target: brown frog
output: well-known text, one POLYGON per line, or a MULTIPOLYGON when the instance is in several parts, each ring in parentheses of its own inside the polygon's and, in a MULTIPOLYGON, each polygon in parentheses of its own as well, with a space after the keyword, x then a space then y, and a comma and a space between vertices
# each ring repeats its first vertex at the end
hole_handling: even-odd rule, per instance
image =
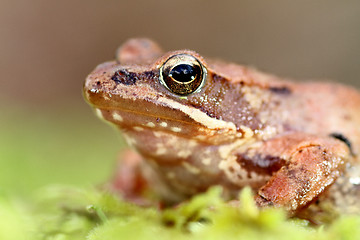
POLYGON ((360 212, 356 206, 360 176, 358 168, 360 148, 360 93, 354 89, 337 84, 320 83, 316 82, 297 83, 260 72, 250 67, 204 58, 194 51, 184 50, 163 53, 156 43, 146 39, 130 39, 117 50, 117 60, 101 64, 87 77, 84 87, 85 98, 95 109, 98 116, 113 124, 123 132, 127 140, 141 156, 142 160, 124 159, 120 176, 121 188, 126 193, 137 191, 134 183, 128 183, 129 179, 137 179, 144 185, 144 179, 157 190, 163 199, 176 202, 203 191, 213 185, 223 185, 225 197, 233 199, 243 187, 250 186, 256 194, 255 199, 259 206, 276 206, 285 208, 291 213, 297 212, 316 200, 329 199, 343 210, 351 208, 350 212, 360 212))

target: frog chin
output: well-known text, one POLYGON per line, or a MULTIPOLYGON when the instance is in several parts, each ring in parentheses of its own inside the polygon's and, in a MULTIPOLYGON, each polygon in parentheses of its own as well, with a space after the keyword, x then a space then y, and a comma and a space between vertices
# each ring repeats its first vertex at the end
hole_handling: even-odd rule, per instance
MULTIPOLYGON (((98 117, 108 123, 118 128, 123 132, 129 133, 131 135, 135 134, 136 135, 152 135, 154 134, 158 136, 161 134, 170 136, 174 136, 190 140, 192 140, 209 144, 225 144, 231 142, 236 138, 242 138, 241 133, 234 134, 231 132, 227 132, 227 129, 209 129, 195 122, 187 121, 180 121, 176 118, 160 117, 156 115, 146 114, 142 112, 137 112, 129 111, 117 108, 115 109, 95 108, 95 112, 98 117)), ((151 141, 151 139, 142 141, 144 144, 151 141)), ((173 112, 174 116, 179 113, 173 112)))
POLYGON ((241 137, 241 133, 238 132, 234 123, 225 121, 210 117, 207 114, 196 108, 182 104, 174 100, 164 97, 150 98, 141 97, 133 98, 117 95, 113 95, 109 98, 105 93, 97 92, 89 92, 87 97, 89 102, 94 106, 99 117, 109 122, 122 129, 129 130, 140 131, 147 129, 154 131, 161 131, 200 141, 210 142, 214 144, 231 141, 237 138, 241 137))

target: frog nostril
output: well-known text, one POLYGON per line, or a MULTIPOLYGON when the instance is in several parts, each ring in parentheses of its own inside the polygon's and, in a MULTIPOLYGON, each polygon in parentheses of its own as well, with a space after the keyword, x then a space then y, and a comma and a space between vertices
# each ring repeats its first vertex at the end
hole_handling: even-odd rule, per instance
POLYGON ((348 147, 352 155, 353 154, 354 154, 352 147, 352 145, 349 139, 342 134, 340 133, 331 133, 330 136, 339 140, 345 143, 348 147))

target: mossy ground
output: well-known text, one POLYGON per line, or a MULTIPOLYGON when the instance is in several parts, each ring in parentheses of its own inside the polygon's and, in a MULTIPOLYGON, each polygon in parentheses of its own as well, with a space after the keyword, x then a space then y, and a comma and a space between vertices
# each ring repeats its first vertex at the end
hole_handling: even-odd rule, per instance
POLYGON ((115 239, 223 239, 314 239, 360 239, 360 216, 343 216, 330 225, 317 227, 309 226, 308 221, 296 219, 287 219, 285 213, 279 209, 267 209, 259 211, 255 206, 249 189, 245 189, 240 196, 240 205, 232 207, 220 198, 221 188, 215 187, 204 193, 177 207, 164 210, 160 210, 154 207, 140 207, 124 201, 116 195, 90 188, 50 186, 41 190, 28 199, 15 199, 3 195, 0 199, 0 239, 35 239, 68 240, 85 239, 92 240, 115 239))
POLYGON ((267 209, 260 211, 254 205, 250 191, 246 189, 241 193, 239 206, 230 206, 220 198, 221 188, 216 187, 203 194, 199 195, 175 208, 160 210, 156 207, 139 207, 123 200, 118 196, 99 189, 96 185, 109 179, 119 147, 119 140, 110 128, 93 119, 68 109, 58 109, 54 112, 36 112, 12 108, 0 120, 0 239, 29 240, 37 239, 66 240, 86 239, 90 240, 117 239, 279 239, 360 239, 360 216, 343 216, 328 225, 314 227, 309 225, 307 221, 296 219, 287 219, 285 213, 278 209, 267 209))

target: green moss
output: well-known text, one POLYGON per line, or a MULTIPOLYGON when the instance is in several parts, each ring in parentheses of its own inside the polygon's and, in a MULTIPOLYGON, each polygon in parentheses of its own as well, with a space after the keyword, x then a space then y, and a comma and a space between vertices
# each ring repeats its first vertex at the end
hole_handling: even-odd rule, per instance
POLYGON ((0 221, 0 239, 55 239, 68 240, 85 239, 92 240, 115 239, 215 239, 307 239, 360 239, 360 216, 344 216, 337 220, 331 225, 316 227, 309 226, 306 221, 297 219, 287 219, 285 213, 279 209, 257 209, 249 189, 244 189, 240 196, 238 204, 228 204, 221 199, 221 188, 215 187, 176 207, 160 210, 155 207, 140 207, 122 200, 116 195, 94 189, 83 189, 75 187, 64 187, 52 186, 37 192, 32 198, 21 201, 2 196, 0 203, 0 212, 2 221, 0 221))
POLYGON ((28 215, 23 212, 16 202, 7 198, 3 194, 0 197, 0 239, 13 240, 18 240, 27 239, 27 237, 31 232, 34 228, 34 224, 31 220, 28 215))

